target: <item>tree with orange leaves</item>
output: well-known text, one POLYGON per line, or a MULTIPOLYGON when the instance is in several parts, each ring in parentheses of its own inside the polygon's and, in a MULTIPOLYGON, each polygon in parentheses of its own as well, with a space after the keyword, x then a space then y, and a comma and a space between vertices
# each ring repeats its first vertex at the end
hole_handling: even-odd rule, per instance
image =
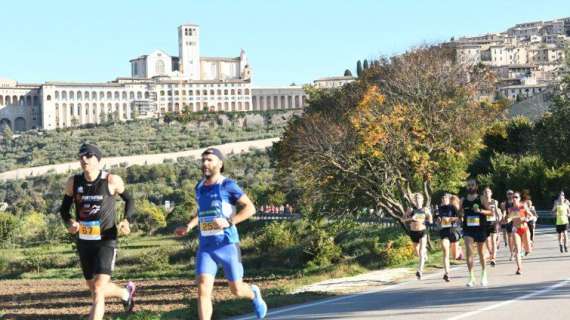
POLYGON ((316 211, 321 211, 331 215, 356 217, 371 212, 388 214, 404 226, 405 208, 410 206, 412 190, 422 190, 429 206, 433 188, 456 192, 466 176, 467 165, 480 148, 482 131, 499 116, 504 107, 485 100, 494 87, 494 76, 482 65, 462 65, 455 62, 452 50, 444 47, 421 47, 395 57, 379 59, 364 71, 360 79, 337 90, 310 90, 309 107, 305 114, 291 121, 276 149, 280 170, 295 181, 296 187, 302 191, 302 200, 316 211))

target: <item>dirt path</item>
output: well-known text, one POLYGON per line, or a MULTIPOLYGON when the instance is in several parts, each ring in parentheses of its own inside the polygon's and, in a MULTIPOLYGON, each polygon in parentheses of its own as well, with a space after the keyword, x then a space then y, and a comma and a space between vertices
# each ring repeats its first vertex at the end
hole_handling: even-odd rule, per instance
MULTIPOLYGON (((119 157, 115 157, 103 158, 102 165, 108 167, 125 164, 128 166, 135 165, 159 164, 168 159, 175 160, 180 157, 199 157, 204 148, 189 150, 178 152, 156 154, 138 155, 119 157)), ((58 173, 64 173, 71 170, 75 170, 80 168, 79 161, 28 168, 22 168, 0 173, 0 181, 7 180, 22 179, 31 176, 37 176, 45 174, 49 172, 58 173)), ((280 138, 265 139, 230 143, 214 146, 218 148, 226 154, 247 152, 251 149, 257 149, 269 147, 280 138)))
MULTIPOLYGON (((8 280, 0 282, 0 319, 32 319, 36 320, 59 319, 82 319, 87 317, 90 305, 90 296, 82 280, 8 280)), ((196 298, 197 290, 193 280, 142 280, 137 282, 137 300, 136 311, 166 312, 181 309, 188 308, 191 300, 196 298)), ((227 287, 227 282, 221 280, 216 282, 216 287, 214 291, 214 301, 225 300, 232 297, 231 293, 227 287)), ((117 316, 124 315, 122 305, 118 299, 109 299, 106 304, 106 316, 117 316)), ((264 282, 256 281, 263 288, 274 287, 279 281, 264 282)), ((120 285, 124 285, 124 282, 116 282, 120 285)))

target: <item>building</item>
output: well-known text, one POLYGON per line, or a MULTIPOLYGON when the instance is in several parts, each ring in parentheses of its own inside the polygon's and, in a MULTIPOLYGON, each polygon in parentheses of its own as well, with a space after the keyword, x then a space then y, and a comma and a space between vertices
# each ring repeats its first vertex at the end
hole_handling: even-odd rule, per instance
POLYGON ((356 78, 352 76, 338 76, 336 77, 327 77, 316 79, 313 83, 316 88, 325 89, 337 88, 341 87, 346 84, 352 82, 356 80, 356 78))
POLYGON ((538 92, 542 92, 543 86, 556 85, 561 79, 560 71, 566 58, 566 49, 570 43, 570 18, 563 18, 550 21, 540 21, 517 24, 504 32, 494 33, 471 37, 462 37, 457 40, 453 38, 445 45, 456 49, 456 61, 466 64, 476 64, 481 63, 489 66, 496 71, 499 85, 496 91, 511 99, 520 99, 529 97, 538 92))
POLYGON ((6 125, 16 132, 34 129, 50 130, 92 124, 99 124, 110 120, 117 121, 125 121, 137 118, 159 117, 169 113, 208 111, 212 112, 221 111, 231 112, 304 108, 307 96, 301 87, 266 88, 252 89, 251 84, 252 71, 244 49, 235 57, 200 57, 199 25, 185 24, 178 27, 179 56, 169 55, 166 51, 158 50, 131 60, 131 76, 102 83, 47 82, 43 84, 20 84, 12 80, 0 79, 0 130, 6 125))

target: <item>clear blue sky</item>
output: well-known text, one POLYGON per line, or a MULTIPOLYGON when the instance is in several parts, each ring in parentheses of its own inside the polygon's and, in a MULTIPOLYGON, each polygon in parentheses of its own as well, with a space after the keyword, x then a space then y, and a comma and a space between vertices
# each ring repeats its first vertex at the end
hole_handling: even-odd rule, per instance
POLYGON ((262 86, 306 83, 323 76, 341 75, 346 68, 355 69, 356 60, 401 52, 412 46, 448 40, 452 36, 473 35, 504 30, 516 23, 570 16, 570 3, 566 0, 542 1, 512 0, 482 0, 476 1, 438 0, 369 0, 202 0, 162 0, 32 1, 21 0, 17 1, 2 1, 0 24, 0 76, 28 83, 39 83, 47 81, 106 81, 131 74, 128 60, 160 48, 172 55, 177 55, 177 25, 190 21, 201 26, 201 56, 238 56, 241 47, 246 51, 254 72, 253 84, 262 86))

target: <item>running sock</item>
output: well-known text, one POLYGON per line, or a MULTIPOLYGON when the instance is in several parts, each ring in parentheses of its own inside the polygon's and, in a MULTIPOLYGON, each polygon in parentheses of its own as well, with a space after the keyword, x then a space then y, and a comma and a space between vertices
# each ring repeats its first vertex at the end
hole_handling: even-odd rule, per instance
POLYGON ((475 282, 475 275, 473 271, 470 271, 469 274, 469 279, 468 286, 473 286, 475 282))
POLYGON ((488 283, 487 278, 487 274, 486 270, 483 270, 481 273, 481 285, 486 286, 488 283))

